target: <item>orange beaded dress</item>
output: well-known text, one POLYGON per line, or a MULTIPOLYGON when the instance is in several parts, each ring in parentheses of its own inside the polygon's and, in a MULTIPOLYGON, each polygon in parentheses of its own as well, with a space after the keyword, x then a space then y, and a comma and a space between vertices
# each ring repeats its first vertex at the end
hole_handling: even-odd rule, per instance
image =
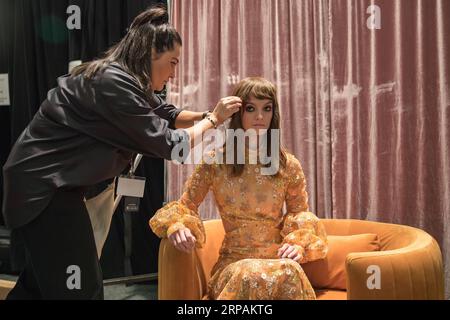
POLYGON ((208 286, 208 295, 210 299, 315 299, 315 293, 300 264, 324 258, 328 251, 326 233, 322 223, 313 213, 309 212, 305 177, 299 161, 291 154, 287 153, 286 167, 277 175, 262 175, 260 164, 246 164, 242 175, 237 177, 232 176, 226 167, 210 161, 200 164, 186 183, 184 192, 180 200, 169 203, 158 211, 150 221, 151 229, 160 237, 165 237, 182 228, 189 228, 197 240, 197 244, 200 248, 205 241, 204 227, 198 213, 198 208, 208 192, 212 190, 225 230, 225 237, 221 247, 219 259, 213 268, 208 286), (299 263, 287 258, 281 259, 277 257, 277 251, 283 243, 295 245, 302 257, 299 263), (286 211, 283 215, 283 204, 286 203, 286 211))

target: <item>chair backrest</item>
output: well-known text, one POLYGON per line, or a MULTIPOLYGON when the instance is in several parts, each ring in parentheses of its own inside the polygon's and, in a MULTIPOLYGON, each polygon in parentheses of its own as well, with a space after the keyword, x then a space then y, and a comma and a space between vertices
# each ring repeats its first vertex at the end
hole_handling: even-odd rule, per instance
MULTIPOLYGON (((378 235, 379 240, 382 251, 398 249, 411 245, 416 241, 423 236, 430 236, 421 230, 403 225, 391 224, 371 221, 350 219, 322 219, 328 235, 350 235, 366 233, 373 233, 378 235)), ((206 243, 204 247, 198 250, 198 258, 204 274, 204 281, 208 281, 210 277, 210 273, 219 256, 219 252, 224 236, 224 230, 223 225, 220 219, 204 221, 206 236, 206 243)))
POLYGON ((380 245, 380 250, 382 251, 393 250, 406 247, 411 245, 423 236, 429 237, 429 235, 422 230, 404 225, 385 223, 364 220, 348 219, 321 219, 328 235, 344 236, 367 233, 377 234, 380 245))

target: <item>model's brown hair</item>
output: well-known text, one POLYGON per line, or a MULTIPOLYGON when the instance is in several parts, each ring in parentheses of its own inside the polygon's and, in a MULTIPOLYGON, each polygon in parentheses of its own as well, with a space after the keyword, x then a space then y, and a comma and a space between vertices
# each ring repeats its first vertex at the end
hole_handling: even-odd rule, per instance
MULTIPOLYGON (((268 156, 270 156, 271 148, 271 129, 281 129, 281 124, 280 109, 275 85, 266 79, 261 77, 250 77, 244 79, 238 83, 233 92, 232 95, 241 98, 243 110, 245 110, 245 106, 251 97, 258 99, 268 99, 272 101, 273 107, 273 114, 270 125, 267 131, 267 146, 268 156)), ((230 168, 233 176, 240 176, 244 170, 245 164, 237 164, 237 144, 234 142, 234 163, 226 166, 230 168)), ((242 115, 243 111, 239 112, 236 112, 232 117, 229 125, 229 129, 243 129, 242 122, 242 115)), ((279 149, 279 174, 286 166, 287 157, 286 150, 281 145, 281 141, 278 141, 279 149)), ((226 159, 226 154, 224 154, 224 159, 226 159)), ((226 144, 224 150, 226 152, 226 144)))

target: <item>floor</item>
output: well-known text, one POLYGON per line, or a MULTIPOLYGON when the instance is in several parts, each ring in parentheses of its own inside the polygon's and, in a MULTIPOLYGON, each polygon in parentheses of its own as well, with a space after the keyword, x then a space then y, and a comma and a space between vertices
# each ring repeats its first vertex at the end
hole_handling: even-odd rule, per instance
POLYGON ((105 300, 157 300, 157 284, 135 284, 127 286, 123 284, 115 284, 117 285, 105 286, 104 290, 105 300))
MULTIPOLYGON (((108 285, 104 287, 104 292, 105 300, 157 300, 157 281, 151 281, 146 283, 138 284, 134 284, 130 285, 120 284, 108 285)), ((17 277, 5 274, 0 274, 0 280, 16 281, 17 277)))

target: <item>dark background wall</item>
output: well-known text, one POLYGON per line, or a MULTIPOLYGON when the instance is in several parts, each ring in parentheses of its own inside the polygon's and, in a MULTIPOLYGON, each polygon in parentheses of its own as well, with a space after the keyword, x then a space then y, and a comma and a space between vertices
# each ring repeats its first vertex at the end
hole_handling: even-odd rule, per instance
MULTIPOLYGON (((9 81, 11 106, 0 106, 0 166, 4 164, 11 148, 17 138, 30 121, 51 88, 55 87, 57 77, 67 73, 69 62, 75 60, 89 61, 98 56, 123 36, 134 17, 143 10, 156 3, 164 3, 167 1, 146 0, 0 0, 0 73, 9 73, 9 81), (81 21, 80 29, 69 30, 65 24, 71 14, 66 11, 71 4, 80 7, 81 21)), ((148 220, 163 203, 164 163, 161 159, 144 158, 136 174, 147 177, 146 193, 141 203, 140 212, 131 215, 132 229, 132 243, 131 258, 132 270, 134 274, 157 272, 157 255, 159 240, 153 235, 148 226, 148 220)), ((124 226, 123 213, 120 206, 113 219, 109 236, 105 245, 101 262, 105 279, 124 275, 124 226)), ((21 246, 12 238, 13 253, 20 258, 21 246)), ((0 178, 0 206, 3 196, 3 182, 0 178)), ((16 263, 15 269, 20 269, 20 263, 16 263)), ((0 226, 4 218, 0 217, 0 226)))

